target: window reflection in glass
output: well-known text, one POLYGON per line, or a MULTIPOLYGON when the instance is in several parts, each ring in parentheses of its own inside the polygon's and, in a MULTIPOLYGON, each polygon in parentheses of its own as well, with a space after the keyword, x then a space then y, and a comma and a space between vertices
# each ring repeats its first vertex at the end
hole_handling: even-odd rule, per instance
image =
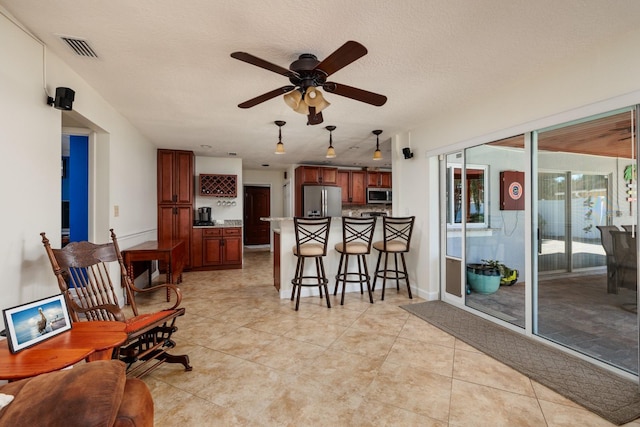
POLYGON ((463 212, 466 216, 467 225, 486 226, 485 215, 485 206, 487 205, 485 188, 487 188, 487 166, 469 165, 466 169, 466 173, 464 179, 466 183, 466 195, 463 191, 463 176, 461 166, 451 165, 448 168, 448 175, 449 193, 452 197, 448 198, 448 207, 447 212, 449 225, 461 224, 463 212))

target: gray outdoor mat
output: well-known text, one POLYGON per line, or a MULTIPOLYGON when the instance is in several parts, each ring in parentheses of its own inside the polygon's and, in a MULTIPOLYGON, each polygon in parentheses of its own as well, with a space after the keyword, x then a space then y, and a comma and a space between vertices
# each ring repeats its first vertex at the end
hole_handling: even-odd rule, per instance
POLYGON ((432 301, 401 306, 405 310, 428 322, 490 356, 584 407, 615 424, 620 425, 640 417, 640 393, 638 384, 590 363, 505 328, 441 301, 432 301))

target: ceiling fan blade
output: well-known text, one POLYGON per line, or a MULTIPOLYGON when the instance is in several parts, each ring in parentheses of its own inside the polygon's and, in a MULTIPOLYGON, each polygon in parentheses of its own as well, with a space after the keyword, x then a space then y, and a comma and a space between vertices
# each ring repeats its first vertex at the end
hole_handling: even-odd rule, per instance
POLYGON ((298 73, 267 61, 245 52, 231 52, 231 57, 242 61, 251 64, 288 77, 299 77, 298 73))
POLYGON ((358 59, 367 54, 367 49, 360 43, 353 41, 348 41, 322 61, 321 63, 316 66, 316 69, 324 72, 328 76, 334 73, 358 59))
POLYGON ((294 86, 288 85, 271 91, 246 101, 238 105, 239 108, 249 108, 278 96, 289 92, 296 88, 294 86))
POLYGON ((309 107, 308 121, 307 125, 315 125, 319 124, 323 122, 322 112, 315 113, 315 107, 309 107))
POLYGON ((323 87, 327 92, 332 93, 377 106, 381 106, 385 104, 387 100, 386 96, 349 86, 332 82, 328 82, 323 85, 323 87))

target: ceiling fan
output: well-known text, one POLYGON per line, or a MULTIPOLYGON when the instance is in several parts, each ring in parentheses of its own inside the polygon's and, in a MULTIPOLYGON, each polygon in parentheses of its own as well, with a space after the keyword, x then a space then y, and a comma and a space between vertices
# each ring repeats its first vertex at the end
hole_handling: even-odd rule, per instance
POLYGON ((231 57, 282 75, 289 78, 290 84, 263 94, 239 104, 239 108, 249 108, 283 94, 285 102, 297 112, 307 115, 309 125, 319 124, 323 122, 322 111, 329 104, 316 88, 321 87, 327 92, 339 95, 376 106, 383 106, 387 100, 386 96, 338 83, 326 81, 329 76, 367 54, 367 49, 360 43, 353 41, 348 41, 322 61, 319 61, 315 55, 307 53, 303 54, 287 68, 282 67, 245 52, 233 52, 231 57))

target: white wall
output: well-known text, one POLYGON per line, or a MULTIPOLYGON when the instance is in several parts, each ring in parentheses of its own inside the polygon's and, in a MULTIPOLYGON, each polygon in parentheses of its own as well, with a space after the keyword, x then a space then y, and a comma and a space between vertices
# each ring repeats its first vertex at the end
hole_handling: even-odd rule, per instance
POLYGON ((0 113, 3 122, 0 128, 0 157, 5 160, 0 172, 4 197, 0 249, 0 270, 4 274, 0 285, 0 310, 60 292, 41 243, 40 232, 46 232, 54 248, 60 246, 61 216, 60 204, 61 196, 60 169, 61 141, 61 112, 47 105, 43 82, 43 69, 46 68, 46 82, 48 93, 54 93, 57 86, 69 87, 77 91, 73 109, 94 128, 101 131, 92 137, 95 144, 93 152, 97 166, 92 177, 94 205, 90 222, 100 228, 93 233, 98 241, 107 241, 109 227, 114 227, 123 248, 156 236, 156 172, 155 147, 138 133, 132 126, 85 82, 49 51, 46 55, 46 67, 43 66, 43 46, 0 14, 0 113), (112 213, 114 203, 120 206, 120 216, 115 218, 112 213))
POLYGON ((618 40, 597 46, 587 55, 566 59, 564 63, 540 71, 534 80, 520 82, 489 94, 483 98, 458 107, 455 111, 443 111, 440 116, 431 118, 410 131, 395 136, 394 142, 406 147, 410 137, 415 157, 409 160, 395 158, 393 163, 394 185, 394 214, 415 213, 417 228, 411 248, 418 247, 419 253, 410 255, 411 276, 415 275, 421 295, 437 297, 439 290, 438 260, 439 255, 437 219, 438 193, 433 181, 437 174, 437 162, 433 156, 464 147, 488 142, 640 102, 640 81, 633 71, 640 68, 640 56, 634 54, 640 44, 640 31, 635 31, 618 40))
POLYGON ((196 210, 200 207, 212 207, 212 218, 215 220, 242 220, 243 216, 243 199, 242 195, 243 188, 242 159, 236 158, 219 158, 200 156, 196 156, 195 161, 195 186, 196 190, 195 205, 196 210), (199 174, 214 174, 237 175, 237 198, 224 198, 204 196, 199 196, 199 191, 197 191, 199 174), (232 202, 236 201, 236 206, 225 206, 221 203, 226 201, 232 202), (219 201, 222 205, 217 205, 219 201))

